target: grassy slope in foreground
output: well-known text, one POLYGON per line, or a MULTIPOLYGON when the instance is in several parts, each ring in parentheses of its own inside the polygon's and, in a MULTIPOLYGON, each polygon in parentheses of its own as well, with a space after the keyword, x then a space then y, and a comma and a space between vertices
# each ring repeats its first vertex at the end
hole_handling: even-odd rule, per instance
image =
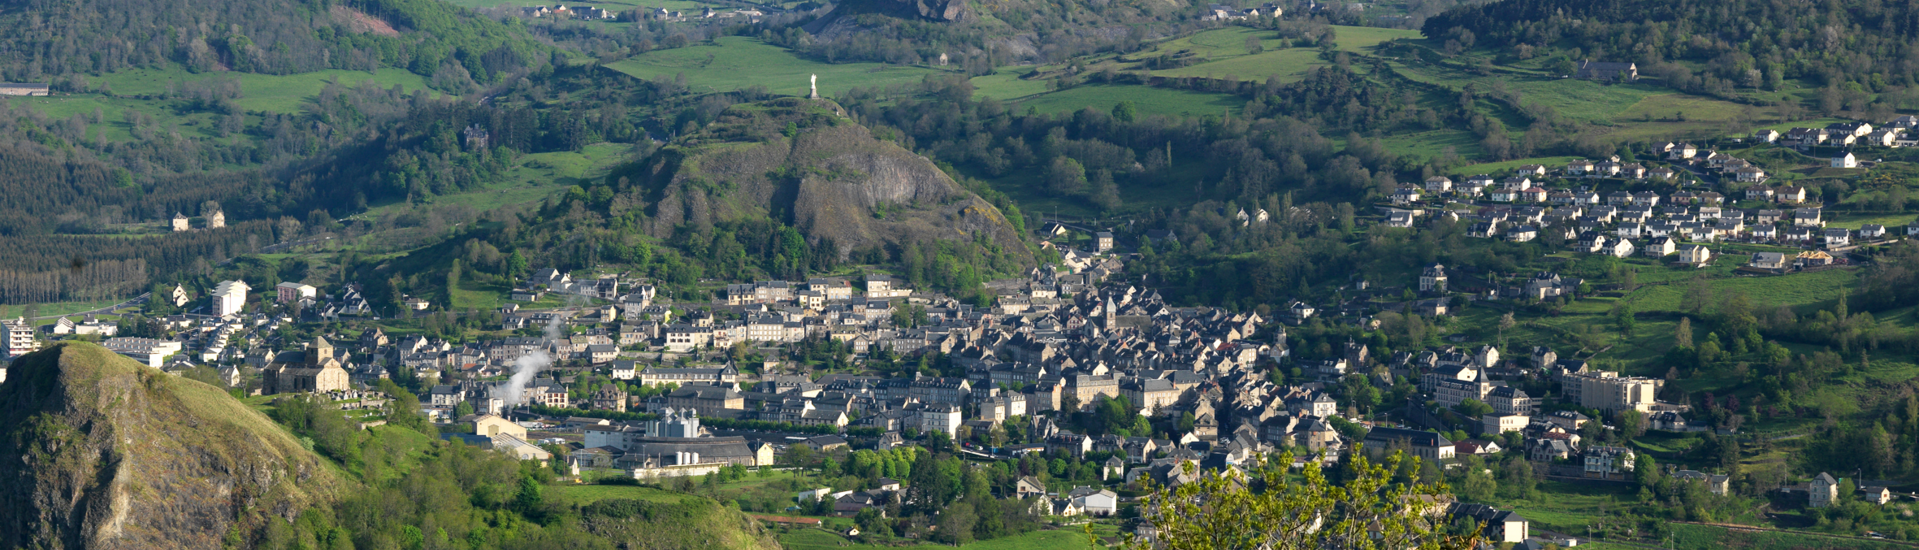
POLYGON ((268 521, 282 521, 341 492, 343 483, 334 470, 261 413, 250 409, 218 389, 137 364, 95 344, 71 341, 15 360, 0 391, 0 424, 9 431, 0 441, 0 526, 0 547, 135 548, 215 548, 234 531, 248 534, 268 521))

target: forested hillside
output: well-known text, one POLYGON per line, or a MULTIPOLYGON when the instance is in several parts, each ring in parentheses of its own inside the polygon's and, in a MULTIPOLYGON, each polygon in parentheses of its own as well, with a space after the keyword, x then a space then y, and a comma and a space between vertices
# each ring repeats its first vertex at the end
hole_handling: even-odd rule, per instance
POLYGON ((324 0, 226 0, 210 3, 128 0, 16 0, 0 8, 0 79, 19 81, 57 80, 72 88, 86 88, 84 75, 179 64, 195 72, 228 71, 286 74, 329 69, 371 70, 382 66, 402 68, 423 75, 459 70, 483 82, 496 80, 499 74, 521 70, 547 61, 547 50, 510 26, 434 0, 358 0, 335 2, 324 0))
POLYGON ((1912 86, 1919 77, 1919 8, 1908 2, 1884 2, 1876 0, 1834 0, 1819 2, 1779 2, 1767 0, 1507 0, 1484 5, 1461 7, 1427 19, 1423 31, 1430 38, 1458 41, 1461 45, 1507 47, 1531 52, 1564 51, 1572 60, 1637 61, 1645 72, 1666 77, 1676 87, 1723 92, 1737 87, 1775 89, 1786 79, 1800 79, 1844 93, 1876 93, 1890 86, 1912 86), (1691 67, 1667 66, 1681 61, 1691 67))

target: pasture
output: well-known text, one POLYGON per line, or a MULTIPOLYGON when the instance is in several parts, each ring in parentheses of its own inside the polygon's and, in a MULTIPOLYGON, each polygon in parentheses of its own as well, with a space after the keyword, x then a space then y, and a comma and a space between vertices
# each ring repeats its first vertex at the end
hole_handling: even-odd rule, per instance
POLYGON ((418 75, 398 69, 383 69, 377 72, 334 70, 288 75, 271 75, 244 73, 191 73, 184 70, 133 69, 89 78, 92 85, 106 84, 112 94, 90 93, 63 94, 47 97, 16 97, 3 100, 14 106, 32 109, 56 120, 79 116, 89 119, 98 113, 100 122, 88 124, 87 137, 91 141, 126 142, 135 139, 127 113, 136 112, 150 118, 160 129, 177 131, 188 138, 225 138, 217 129, 224 115, 207 111, 192 112, 177 108, 169 98, 194 83, 225 80, 238 83, 242 96, 233 103, 248 114, 244 115, 249 126, 259 123, 258 113, 295 113, 305 104, 312 102, 332 81, 349 88, 369 84, 385 89, 397 86, 408 92, 428 89, 426 80, 418 75))
POLYGON ((1068 89, 1034 96, 1017 102, 1016 107, 1022 111, 1029 106, 1043 113, 1073 112, 1088 107, 1108 112, 1120 102, 1131 101, 1140 115, 1215 116, 1239 111, 1246 104, 1244 99, 1233 95, 1129 85, 1083 85, 1068 89))
MULTIPOLYGON (((696 11, 705 6, 720 8, 724 4, 695 2, 687 0, 596 0, 590 3, 576 4, 566 4, 570 8, 577 9, 589 7, 601 8, 611 11, 622 11, 639 8, 661 8, 677 11, 696 11)), ((555 3, 545 0, 442 0, 450 4, 473 9, 496 8, 514 8, 546 5, 550 6, 555 3)))
POLYGON ((818 74, 821 94, 828 97, 858 87, 883 87, 898 84, 919 83, 925 76, 944 72, 933 68, 869 63, 829 64, 800 57, 788 50, 750 38, 727 36, 708 43, 673 49, 652 51, 606 66, 637 78, 674 80, 684 74, 688 86, 696 93, 723 92, 761 86, 773 94, 804 97, 809 91, 809 75, 818 74))
MULTIPOLYGON (((1095 548, 1085 533, 1071 527, 1058 530, 1032 532, 1021 535, 969 543, 958 547, 963 550, 1070 550, 1095 548)), ((795 528, 778 535, 779 542, 786 548, 793 550, 836 549, 859 549, 898 548, 893 546, 863 545, 855 543, 840 534, 817 528, 795 528)), ((945 545, 922 544, 906 548, 953 548, 945 545)))

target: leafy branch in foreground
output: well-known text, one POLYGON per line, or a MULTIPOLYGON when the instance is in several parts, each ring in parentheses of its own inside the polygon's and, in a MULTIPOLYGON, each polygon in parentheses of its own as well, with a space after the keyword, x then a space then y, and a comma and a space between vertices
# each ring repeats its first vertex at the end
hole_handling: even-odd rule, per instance
POLYGON ((1196 465, 1189 462, 1182 466, 1191 482, 1155 490, 1141 506, 1141 519, 1148 528, 1126 536, 1125 549, 1201 550, 1378 549, 1465 550, 1478 546, 1480 536, 1447 534, 1443 517, 1450 499, 1443 484, 1395 483, 1393 477, 1405 455, 1399 451, 1377 465, 1356 447, 1344 468, 1347 480, 1339 485, 1329 481, 1317 462, 1310 461, 1294 471, 1290 452, 1271 461, 1259 456, 1243 470, 1232 468, 1196 474, 1196 465))

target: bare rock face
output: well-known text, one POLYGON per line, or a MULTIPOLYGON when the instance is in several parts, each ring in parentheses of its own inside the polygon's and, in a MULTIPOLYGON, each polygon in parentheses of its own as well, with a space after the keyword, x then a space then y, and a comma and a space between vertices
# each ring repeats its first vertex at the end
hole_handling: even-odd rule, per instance
POLYGON ((120 549, 219 548, 229 541, 245 545, 252 533, 268 521, 290 521, 306 508, 330 498, 342 483, 319 459, 269 419, 213 387, 142 366, 94 344, 73 341, 13 361, 7 381, 0 385, 0 438, 0 547, 120 549))
POLYGON ((640 164, 636 171, 650 181, 631 191, 650 206, 648 232, 665 238, 684 225, 701 226, 735 218, 772 217, 797 228, 813 243, 829 238, 843 254, 855 249, 933 240, 986 241, 1031 262, 1017 230, 996 207, 958 185, 932 162, 890 142, 874 138, 871 131, 840 116, 829 102, 795 99, 736 106, 699 134, 687 137, 640 164))
POLYGON ((803 27, 808 32, 817 35, 835 36, 859 31, 860 26, 851 22, 851 17, 866 14, 878 14, 900 19, 913 19, 940 22, 969 23, 978 19, 965 0, 843 0, 833 5, 828 13, 803 27))
POLYGON ((972 14, 968 9, 965 0, 916 0, 917 13, 922 18, 938 21, 961 22, 970 20, 972 14))

